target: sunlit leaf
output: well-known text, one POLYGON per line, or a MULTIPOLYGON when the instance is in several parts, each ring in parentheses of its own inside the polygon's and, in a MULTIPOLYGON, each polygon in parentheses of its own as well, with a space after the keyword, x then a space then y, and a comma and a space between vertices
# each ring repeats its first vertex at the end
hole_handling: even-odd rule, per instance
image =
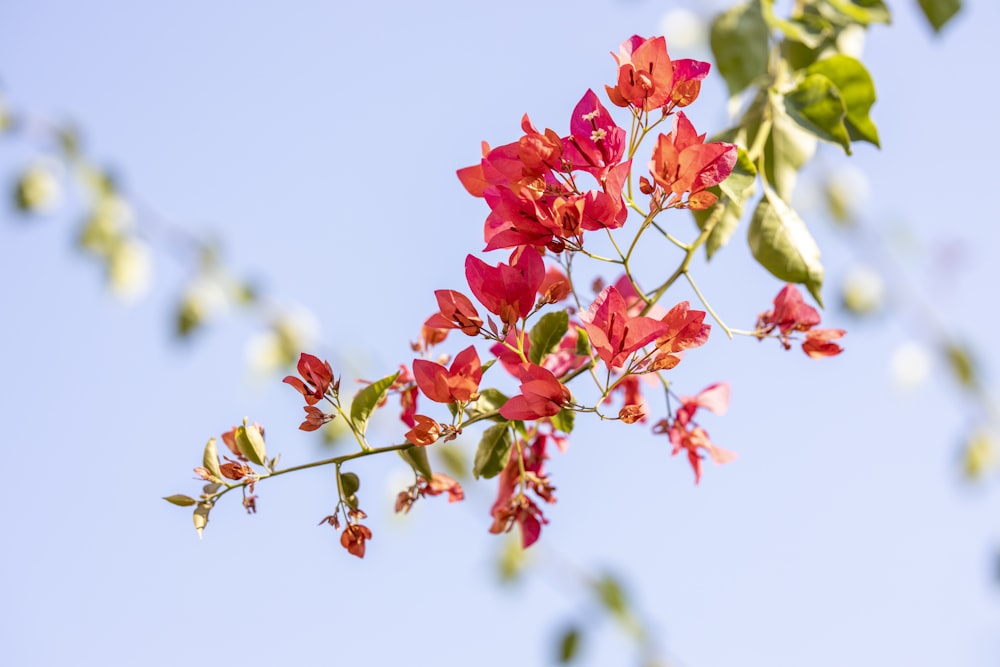
POLYGON ((563 409, 551 418, 552 425, 557 430, 567 434, 571 433, 575 424, 575 418, 576 412, 568 409, 563 409))
POLYGON ((781 280, 805 285, 818 303, 822 306, 821 290, 824 273, 820 260, 820 251, 802 219, 769 187, 765 187, 765 197, 761 199, 755 211, 748 230, 748 240, 753 255, 761 265, 781 280))
POLYGON ((193 505, 197 503, 197 500, 186 495, 180 494, 176 494, 162 498, 172 504, 183 507, 193 505))
POLYGON ((220 468, 217 447, 215 438, 210 438, 206 444, 203 454, 203 466, 211 475, 217 479, 223 479, 220 468))
POLYGON ((374 382, 360 390, 352 401, 350 412, 350 421, 358 434, 364 435, 371 415, 375 409, 387 395, 389 387, 394 383, 399 374, 398 372, 374 382))
POLYGON ((235 434, 235 441, 240 452, 250 461, 258 465, 263 465, 266 455, 265 445, 263 436, 259 428, 256 424, 249 424, 244 418, 244 424, 238 427, 235 434))
POLYGON ((841 96, 846 107, 845 126, 852 141, 864 140, 879 147, 878 131, 869 115, 870 110, 876 98, 874 83, 868 71, 860 61, 847 55, 837 54, 814 63, 806 70, 811 74, 823 74, 835 85, 841 96))
POLYGON ((850 138, 845 123, 847 112, 846 105, 838 89, 830 79, 821 74, 809 74, 790 91, 784 95, 785 109, 789 116, 805 129, 821 139, 839 144, 850 155, 850 138))

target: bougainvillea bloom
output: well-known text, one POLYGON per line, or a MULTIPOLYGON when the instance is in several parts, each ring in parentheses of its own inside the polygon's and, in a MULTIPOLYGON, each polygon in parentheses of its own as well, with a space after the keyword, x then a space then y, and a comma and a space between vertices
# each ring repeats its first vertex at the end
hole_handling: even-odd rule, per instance
POLYGON ((611 368, 620 367, 635 351, 668 331, 670 325, 655 319, 643 316, 629 316, 625 299, 614 286, 609 286, 600 293, 587 312, 579 316, 599 357, 611 368))
POLYGON ((726 463, 735 459, 737 454, 717 446, 710 440, 707 432, 693 421, 694 416, 700 407, 722 415, 727 411, 730 397, 730 389, 728 383, 717 383, 708 387, 694 397, 681 397, 681 405, 676 412, 673 423, 667 426, 667 420, 663 420, 654 428, 655 432, 667 432, 673 447, 672 456, 684 450, 694 471, 696 484, 700 481, 702 457, 700 450, 704 450, 716 464, 726 463))
POLYGON ((736 162, 738 151, 736 145, 720 142, 704 143, 705 134, 699 135, 682 111, 675 116, 673 129, 668 135, 659 135, 650 164, 650 170, 657 185, 673 195, 668 204, 680 199, 684 193, 689 193, 688 207, 695 209, 706 208, 716 201, 715 195, 704 190, 725 180, 730 174, 736 162))
POLYGON ((315 406, 307 405, 304 409, 306 413, 306 419, 300 424, 299 429, 308 432, 317 430, 334 418, 334 415, 327 414, 315 406))
POLYGON ((529 488, 542 500, 549 503, 555 502, 554 489, 543 470, 543 465, 546 455, 547 436, 540 435, 529 445, 523 441, 512 447, 507 464, 499 476, 498 495, 491 509, 493 521, 489 531, 495 534, 510 531, 516 523, 520 529, 523 549, 529 547, 539 538, 542 525, 548 523, 537 503, 522 491, 529 488))
POLYGON ((802 346, 804 352, 810 357, 816 359, 840 354, 843 350, 839 345, 830 341, 838 339, 845 335, 847 331, 840 329, 813 329, 805 333, 807 334, 802 346))
POLYGON ((710 71, 710 63, 689 59, 682 59, 672 61, 674 81, 671 93, 671 100, 676 107, 685 107, 692 103, 699 96, 702 81, 710 71))
POLYGON ((292 376, 285 377, 283 381, 289 384, 303 395, 307 404, 314 405, 323 398, 333 382, 333 372, 329 363, 307 353, 301 353, 297 366, 298 371, 302 379, 292 376))
POLYGON ((495 268, 472 255, 468 255, 466 261, 466 277, 471 290, 480 302, 491 312, 499 316, 506 325, 513 326, 519 318, 525 318, 534 308, 536 293, 545 276, 544 263, 539 253, 529 247, 512 253, 510 265, 501 263, 495 268))
POLYGON ((773 301, 774 309, 758 316, 756 335, 761 338, 778 328, 782 345, 789 350, 791 346, 791 334, 795 332, 805 332, 805 339, 802 346, 805 353, 812 358, 835 356, 843 351, 839 345, 830 341, 839 339, 847 333, 841 329, 814 329, 821 321, 818 311, 804 302, 803 296, 797 287, 789 283, 785 285, 773 301))
POLYGON ((431 400, 442 403, 466 402, 477 392, 482 376, 482 368, 475 346, 470 346, 457 354, 449 370, 435 362, 418 359, 413 361, 413 375, 418 388, 431 400))
POLYGON ((562 270, 554 266, 548 267, 541 283, 538 288, 538 294, 548 303, 556 303, 567 298, 571 292, 571 286, 568 278, 562 270))
POLYGON ((341 536, 341 544, 350 553, 360 558, 364 558, 366 541, 372 537, 372 533, 370 529, 360 524, 348 523, 345 529, 341 536))
POLYGON ((521 382, 521 394, 511 397, 500 409, 500 415, 510 420, 529 420, 554 416, 562 410, 563 406, 572 401, 569 389, 563 384, 549 370, 531 363, 522 364, 517 374, 521 382))
POLYGON ((415 426, 405 434, 406 441, 417 446, 427 446, 437 441, 440 435, 441 429, 437 421, 429 417, 417 414, 414 418, 415 422, 415 426))
POLYGON ((616 124, 610 114, 593 91, 589 89, 573 110, 570 123, 570 136, 565 139, 565 159, 572 168, 587 171, 600 181, 607 170, 620 162, 624 154, 626 141, 626 131, 616 124))
POLYGON ((459 292, 451 290, 436 290, 435 295, 439 308, 439 312, 434 314, 425 321, 424 326, 434 329, 459 329, 468 336, 477 336, 483 323, 471 301, 464 295, 459 292))
POLYGON ((640 110, 649 111, 663 106, 670 101, 674 78, 673 67, 668 54, 665 40, 662 36, 646 39, 634 34, 631 38, 622 43, 618 54, 611 53, 619 66, 617 86, 606 87, 609 98, 613 104, 623 107, 631 105, 640 110))
POLYGON ((703 323, 707 312, 690 309, 689 301, 684 301, 675 305, 661 320, 668 325, 668 329, 656 339, 657 354, 648 370, 663 370, 675 367, 680 361, 679 353, 685 350, 701 346, 707 342, 711 329, 711 325, 703 323))

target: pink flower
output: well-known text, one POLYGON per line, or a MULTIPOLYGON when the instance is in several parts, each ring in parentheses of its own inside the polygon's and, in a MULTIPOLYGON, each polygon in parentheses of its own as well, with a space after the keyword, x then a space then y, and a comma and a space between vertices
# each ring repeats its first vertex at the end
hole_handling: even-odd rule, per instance
POLYGON ((650 170, 656 183, 673 196, 667 204, 679 200, 685 193, 689 193, 687 207, 695 209, 703 209, 714 203, 717 198, 704 190, 725 180, 730 174, 736 162, 738 151, 736 145, 720 142, 704 143, 705 134, 699 135, 683 113, 679 111, 675 117, 673 130, 668 134, 659 136, 653 154, 650 170))
POLYGON ((314 405, 322 399, 333 382, 333 373, 329 363, 307 353, 301 353, 297 366, 298 371, 302 379, 292 376, 286 376, 282 381, 290 385, 303 395, 308 405, 314 405))
POLYGON ((717 446, 710 440, 707 432, 692 420, 699 407, 723 415, 728 410, 730 391, 729 383, 717 383, 708 387, 694 397, 681 397, 681 407, 676 411, 673 423, 668 425, 667 420, 661 420, 653 430, 658 433, 667 432, 673 447, 672 455, 676 455, 682 450, 686 451, 691 466, 694 471, 696 484, 700 481, 702 456, 699 450, 704 450, 716 464, 726 463, 737 458, 735 453, 717 446))

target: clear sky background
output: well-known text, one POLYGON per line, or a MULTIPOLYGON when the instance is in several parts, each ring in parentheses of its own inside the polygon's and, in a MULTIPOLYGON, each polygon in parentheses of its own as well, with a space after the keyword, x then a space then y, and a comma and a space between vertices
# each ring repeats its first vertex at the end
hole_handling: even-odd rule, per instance
MULTIPOLYGON (((263 483, 256 517, 229 501, 215 508, 203 541, 196 540, 188 510, 169 506, 160 496, 198 491, 191 474, 205 441, 247 416, 267 426, 269 449, 289 465, 328 455, 316 436, 299 432, 300 400, 277 376, 249 372, 245 344, 260 324, 230 316, 184 345, 172 339, 170 310, 186 269, 158 254, 151 293, 128 307, 106 293, 98 268, 72 248, 78 221, 70 192, 61 213, 25 221, 6 208, 0 228, 0 356, 4 531, 0 560, 0 663, 5 665, 366 664, 550 665, 555 637, 568 622, 599 618, 573 573, 617 573, 672 664, 691 666, 1000 665, 1000 610, 994 558, 1000 537, 996 488, 963 483, 958 455, 975 417, 939 363, 921 387, 903 390, 893 381, 889 360, 901 344, 929 333, 894 291, 904 314, 858 323, 836 307, 837 282, 859 261, 875 258, 801 202, 824 252, 828 274, 826 323, 850 329, 843 356, 815 363, 796 350, 718 335, 678 366, 675 385, 686 394, 723 379, 734 385, 729 415, 704 420, 715 441, 740 455, 734 464, 709 467, 697 488, 686 462, 643 426, 585 424, 549 466, 560 500, 549 509, 534 573, 514 588, 498 587, 495 562, 503 541, 487 533, 494 482, 470 484, 466 503, 421 502, 405 520, 390 515, 402 465, 395 459, 361 461, 362 501, 375 534, 364 562, 345 554, 335 531, 315 525, 337 503, 332 471, 322 469, 263 483)), ((333 3, 72 2, 40 1, 0 3, 0 78, 8 105, 80 125, 88 153, 115 168, 125 186, 161 215, 224 242, 226 262, 255 277, 276 300, 310 309, 320 330, 315 349, 352 376, 379 377, 411 358, 408 346, 442 287, 461 288, 464 254, 481 248, 485 204, 465 195, 453 171, 478 160, 480 140, 501 144, 517 138, 521 113, 562 133, 582 92, 614 81, 613 49, 629 35, 659 33, 668 8, 727 4, 593 0, 562 2, 333 3)), ((822 170, 852 165, 868 174, 863 219, 901 248, 900 260, 941 320, 980 350, 983 370, 995 369, 1000 235, 990 190, 995 163, 997 3, 973 1, 938 39, 907 2, 893 2, 895 25, 872 28, 864 57, 880 95, 873 111, 884 149, 860 146, 849 162, 835 146, 821 149, 822 170)), ((782 285, 753 263, 741 233, 697 276, 714 306, 732 326, 750 328, 782 285)), ((605 622, 585 637, 584 665, 635 664, 626 639, 605 622)), ((701 132, 719 130, 727 123, 722 81, 713 76, 690 114, 701 132)), ((38 149, 11 139, 0 143, 0 169, 8 184, 38 149)), ((671 56, 708 58, 704 49, 671 46, 671 56)), ((398 437, 391 417, 378 426, 387 439, 398 437)), ((672 255, 648 263, 675 267, 672 255)))

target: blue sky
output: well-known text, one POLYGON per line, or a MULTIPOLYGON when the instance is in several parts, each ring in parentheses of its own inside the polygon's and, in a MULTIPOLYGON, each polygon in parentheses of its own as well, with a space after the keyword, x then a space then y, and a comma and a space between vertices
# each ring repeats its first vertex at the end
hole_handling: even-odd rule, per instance
MULTIPOLYGON (((998 534, 996 489, 961 481, 959 446, 977 420, 939 363, 921 388, 904 391, 890 377, 890 359, 901 343, 929 333, 902 300, 901 314, 861 323, 835 308, 837 281, 874 251, 853 245, 821 216, 807 217, 824 251, 828 278, 826 323, 850 329, 844 356, 819 362, 754 341, 716 336, 676 369, 682 394, 725 379, 734 385, 730 412, 705 424, 716 442, 740 454, 735 463, 709 469, 697 488, 685 461, 641 427, 589 424, 549 466, 559 493, 537 553, 537 570, 514 589, 497 586, 494 561, 503 542, 487 533, 493 483, 470 484, 464 506, 427 501, 402 520, 390 514, 400 463, 373 459, 357 466, 374 536, 364 562, 345 554, 334 531, 314 525, 337 503, 331 472, 320 470, 263 483, 256 517, 227 502, 215 509, 203 542, 195 539, 188 512, 165 504, 160 496, 197 491, 190 473, 205 441, 247 416, 268 426, 268 447, 290 465, 326 455, 317 438, 299 432, 300 401, 278 376, 258 377, 248 370, 245 345, 262 327, 241 317, 225 317, 188 345, 172 340, 170 311, 186 269, 157 254, 153 287, 145 299, 127 307, 105 292, 99 270, 72 247, 80 210, 69 192, 63 209, 30 221, 5 211, 0 229, 1 377, 5 378, 2 505, 8 512, 0 559, 0 662, 12 665, 171 665, 229 660, 245 664, 551 664, 554 637, 569 621, 597 618, 572 572, 618 573, 671 664, 703 667, 884 664, 993 666, 1000 661, 1000 607, 994 575, 998 534)), ((612 50, 632 33, 655 34, 671 4, 635 1, 464 3, 298 3, 291 9, 231 2, 147 4, 16 2, 0 5, 0 83, 8 105, 80 126, 88 153, 115 170, 125 187, 161 216, 223 243, 226 263, 259 281, 275 300, 311 310, 320 333, 314 352, 328 356, 350 377, 386 375, 408 356, 417 325, 433 310, 433 289, 461 286, 464 254, 480 248, 485 206, 464 193, 453 171, 476 161, 481 139, 496 145, 515 139, 524 111, 541 127, 564 128, 579 96, 613 80, 612 50)), ((879 88, 873 113, 884 149, 859 148, 849 162, 832 146, 820 151, 819 167, 857 166, 869 177, 863 219, 896 243, 902 263, 941 321, 979 350, 986 375, 995 367, 998 225, 986 191, 995 161, 987 139, 996 117, 996 75, 982 56, 1000 18, 993 3, 972 3, 940 39, 932 36, 908 3, 894 3, 896 24, 872 29, 864 58, 879 88), (944 249, 959 259, 947 272, 939 268, 944 249)), ((732 244, 695 274, 717 310, 733 325, 749 329, 781 285, 754 264, 739 233, 732 244)), ((635 664, 627 641, 606 623, 585 638, 584 665, 635 664)), ((690 114, 700 131, 722 129, 726 119, 721 79, 713 78, 690 114)), ((2 142, 0 169, 8 183, 39 150, 14 140, 2 142)), ((671 48, 673 57, 707 57, 671 48)), ((391 418, 377 427, 395 437, 391 418)))

